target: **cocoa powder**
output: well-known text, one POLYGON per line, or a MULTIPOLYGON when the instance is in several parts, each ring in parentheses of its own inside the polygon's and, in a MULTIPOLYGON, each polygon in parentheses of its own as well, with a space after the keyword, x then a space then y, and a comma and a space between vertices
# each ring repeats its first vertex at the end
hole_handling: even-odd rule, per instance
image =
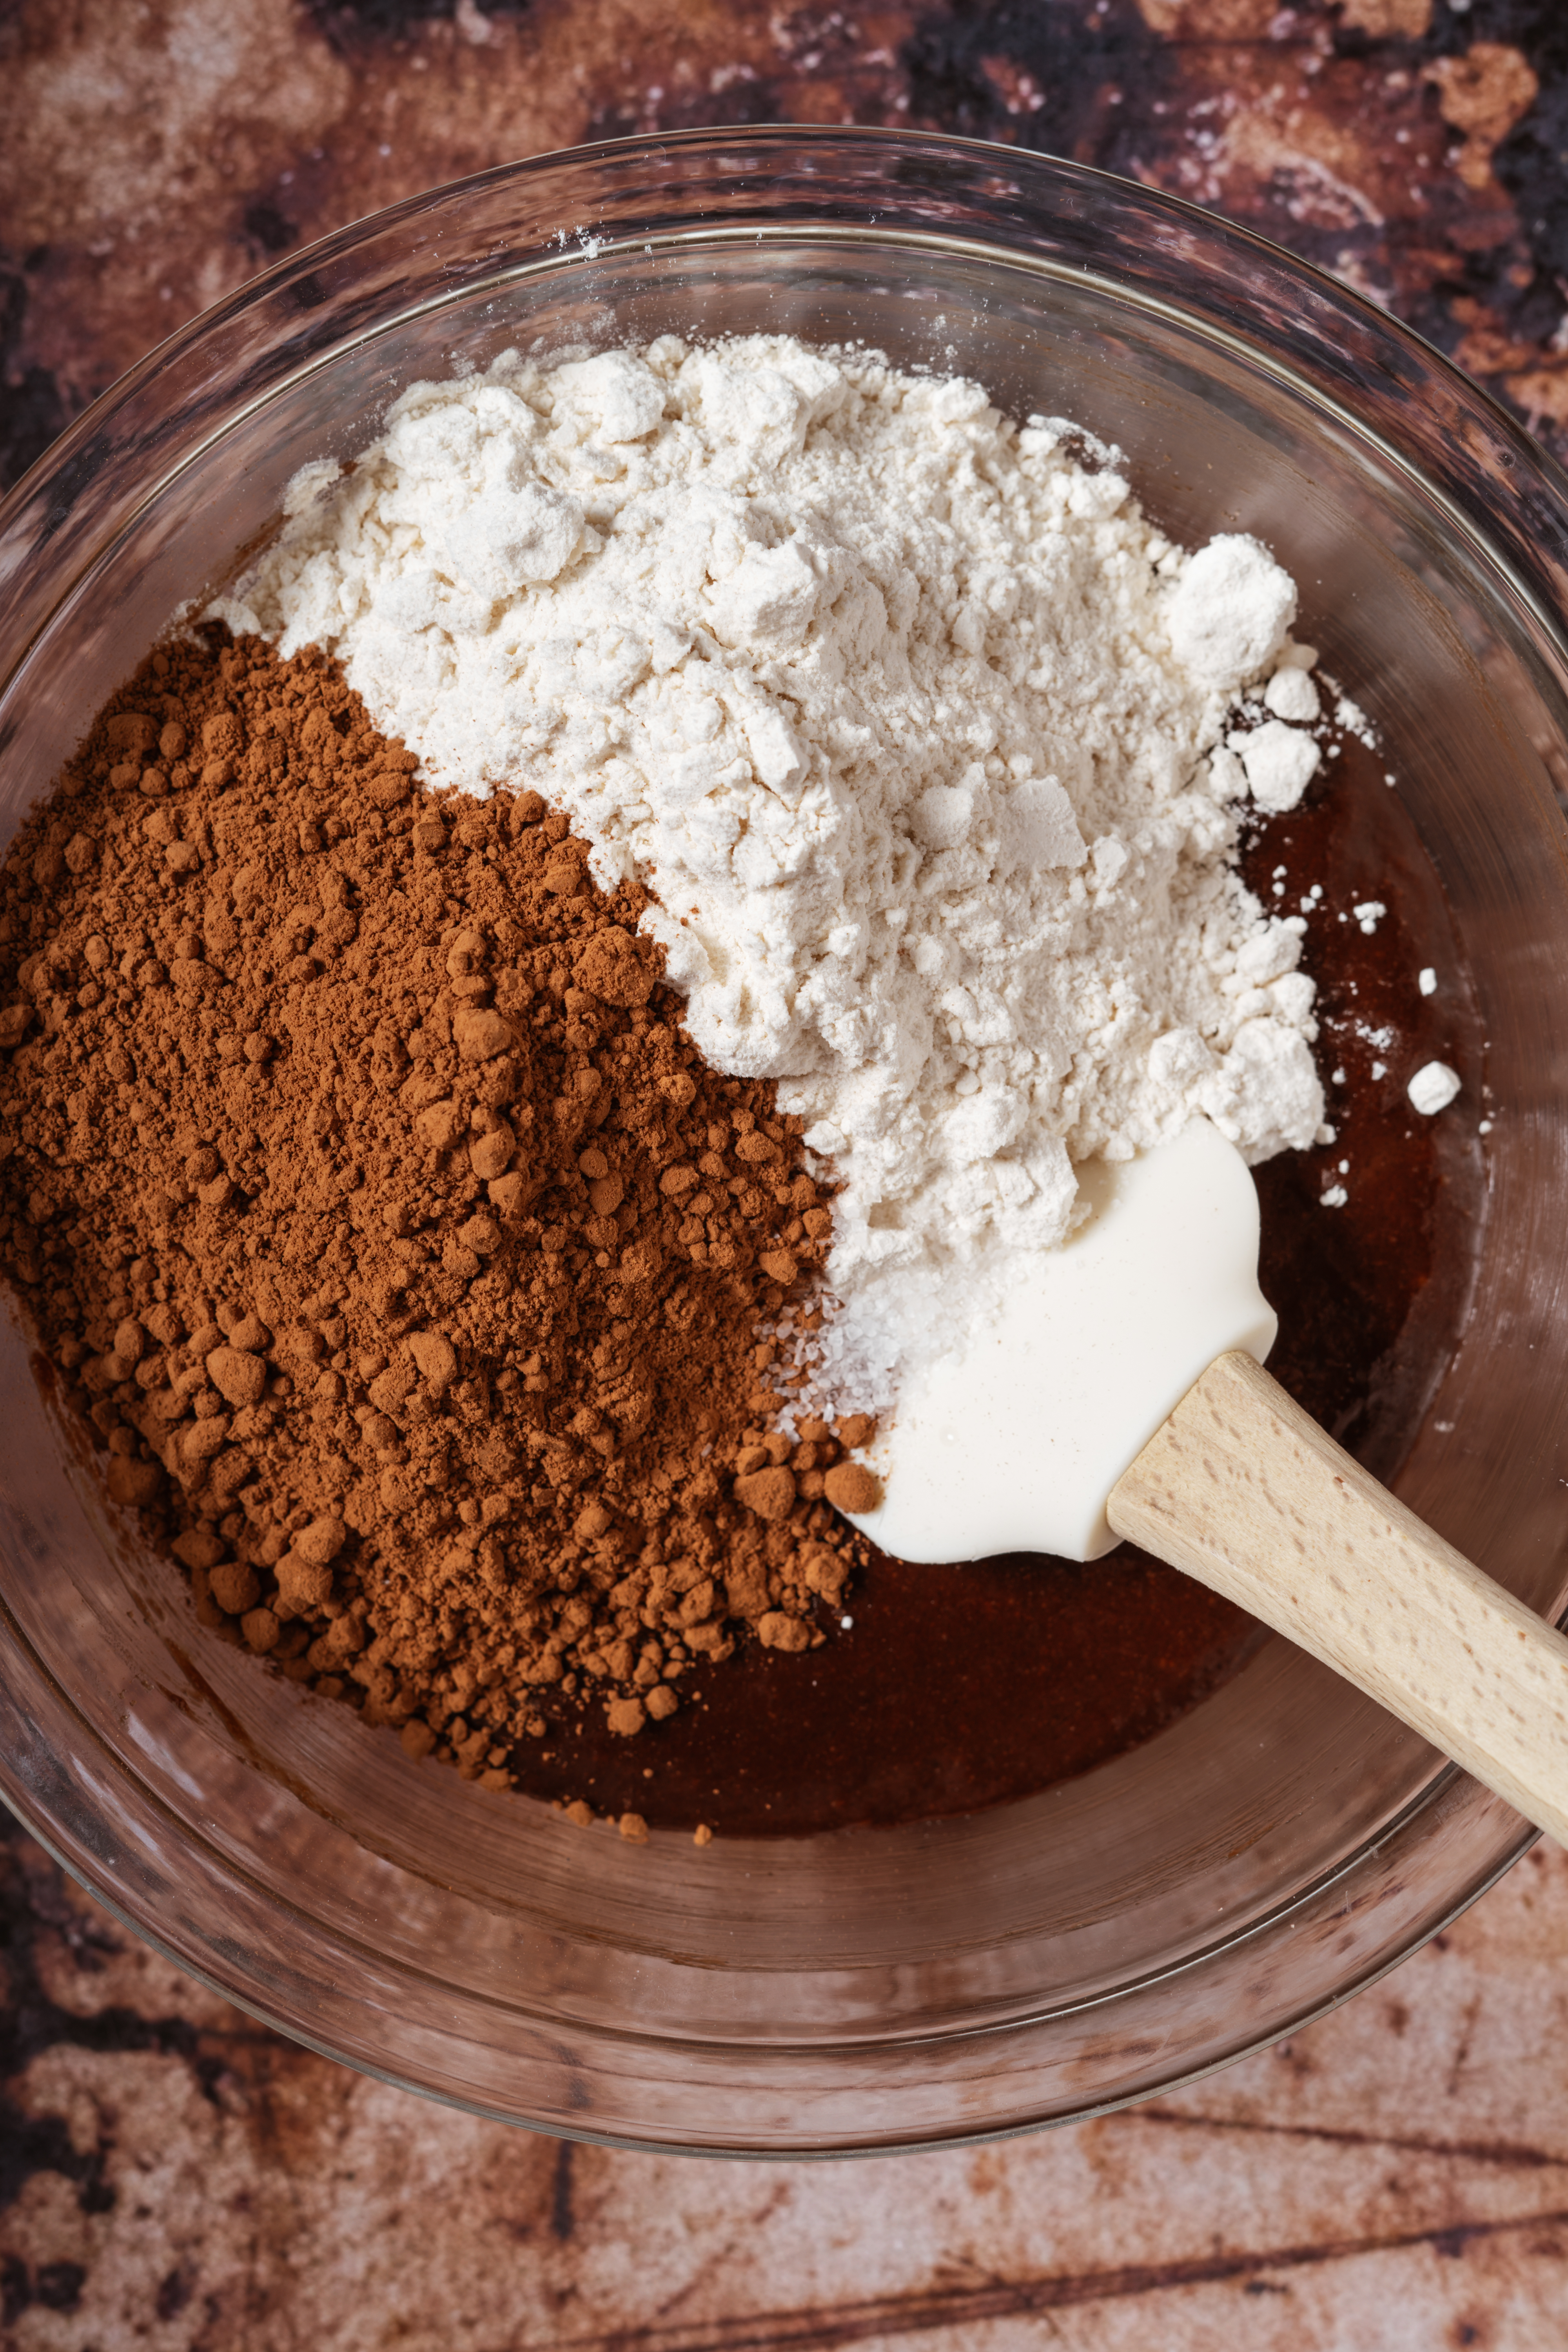
POLYGON ((865 1506, 866 1473, 840 1456, 868 1426, 777 1432, 773 1345, 757 1334, 786 1304, 799 1327, 831 1232, 831 1208, 768 1084, 719 1077, 690 1045, 655 950, 636 933, 641 891, 596 887, 581 841, 531 793, 486 803, 424 791, 328 661, 209 633, 161 649, 110 704, 0 866, 0 1258, 64 1387, 107 1454, 109 1487, 188 1573, 201 1622, 443 1759, 493 1786, 526 1780, 528 1741, 591 1700, 628 1737, 677 1712, 682 1675, 747 1640, 797 1652, 828 1638, 856 1548, 830 1505, 865 1506))

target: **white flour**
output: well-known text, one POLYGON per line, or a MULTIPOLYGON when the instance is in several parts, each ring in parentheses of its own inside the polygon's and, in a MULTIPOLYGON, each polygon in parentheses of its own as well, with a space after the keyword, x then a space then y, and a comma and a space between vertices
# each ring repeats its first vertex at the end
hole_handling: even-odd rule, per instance
POLYGON ((703 1052, 723 1071, 778 1078, 783 1106, 809 1118, 808 1141, 844 1178, 829 1276, 845 1305, 822 1344, 831 1382, 882 1402, 902 1354, 943 1322, 979 1311, 1016 1250, 1056 1244, 1075 1220, 1075 1160, 1155 1146, 1202 1109, 1255 1160, 1311 1142, 1324 1109, 1310 1055, 1312 984, 1296 971, 1302 919, 1271 918, 1228 868, 1247 791, 1268 811, 1292 807, 1319 763, 1310 653, 1288 643, 1295 588, 1256 541, 1227 535, 1191 557, 1152 530, 1119 475, 1076 463, 1059 422, 1012 425, 973 383, 900 376, 877 359, 762 338, 696 352, 672 340, 549 367, 506 357, 486 374, 413 386, 347 478, 321 465, 296 478, 283 535, 220 615, 292 651, 312 641, 336 653, 376 721, 420 753, 426 780, 475 792, 536 787, 588 834, 601 881, 635 869, 659 895, 649 919, 703 1052))

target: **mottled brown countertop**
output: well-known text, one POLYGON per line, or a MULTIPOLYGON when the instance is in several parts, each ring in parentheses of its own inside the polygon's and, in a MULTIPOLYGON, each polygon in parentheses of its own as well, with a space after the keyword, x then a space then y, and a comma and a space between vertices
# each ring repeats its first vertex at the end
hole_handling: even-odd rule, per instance
POLYGON ((258 0, 232 8, 213 0, 8 0, 0 8, 0 443, 14 475, 97 393, 164 333, 280 253, 435 183, 581 139, 738 121, 918 125, 1036 146, 1114 170, 1221 209, 1341 274, 1452 353, 1552 442, 1568 430, 1568 350, 1562 278, 1568 273, 1568 14, 1556 0, 999 0, 952 7, 794 5, 787 0, 258 0))
MULTIPOLYGON (((288 2045, 142 1949, 14 1832, 0 1874, 5 1981, 0 2035, 0 2344, 8 2352, 369 2352, 722 2351, 923 2341, 949 2352, 1244 2346, 1247 2352, 1558 2352, 1568 2335, 1567 1858, 1539 1849, 1457 1927, 1336 2016, 1198 2087, 1125 2115, 989 2150, 826 2168, 714 2165, 558 2146, 419 2104, 288 2045)), ((1068 153, 1218 207, 1346 278, 1453 354, 1560 452, 1568 443, 1568 10, 1560 0, 990 0, 953 6, 765 5, 765 0, 0 0, 0 469, 12 479, 83 405, 164 333, 283 251, 432 183, 584 138, 740 120, 927 125, 1068 153)))
POLYGON ((1199 2085, 1122 2115, 984 2149, 826 2165, 718 2163, 572 2147, 426 2105, 289 2045, 184 1978, 68 1885, 31 1843, 14 1838, 0 1893, 10 1931, 0 2157, 0 2340, 14 2352, 756 2352, 928 2345, 932 2352, 1209 2352, 1219 2344, 1250 2352, 1560 2352, 1568 2328, 1567 1856, 1538 1848, 1457 1927, 1331 2019, 1199 2085))

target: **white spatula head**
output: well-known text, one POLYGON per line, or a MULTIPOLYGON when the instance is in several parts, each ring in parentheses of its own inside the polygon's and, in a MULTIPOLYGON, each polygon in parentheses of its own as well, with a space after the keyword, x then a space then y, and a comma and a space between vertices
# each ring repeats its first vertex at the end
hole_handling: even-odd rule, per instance
POLYGON ((864 1458, 883 1482, 882 1504, 854 1520, 883 1549, 912 1562, 939 1562, 1026 1550, 1092 1560, 1116 1544, 1104 1510, 1111 1488, 1193 1384, 1223 1351, 1239 1349, 1262 1363, 1275 1339, 1278 1320, 1258 1287, 1258 1206, 1252 1174, 1237 1152, 1206 1119, 1195 1119, 1173 1144, 1123 1164, 1088 1163, 1078 1171, 1092 1213, 1072 1239, 1054 1250, 1019 1253, 1013 1288, 1000 1315, 907 1381, 896 1411, 864 1458))

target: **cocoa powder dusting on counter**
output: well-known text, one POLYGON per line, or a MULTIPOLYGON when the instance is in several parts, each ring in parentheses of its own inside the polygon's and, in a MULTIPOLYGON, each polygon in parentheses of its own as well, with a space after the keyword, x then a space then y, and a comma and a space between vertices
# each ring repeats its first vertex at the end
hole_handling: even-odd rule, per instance
POLYGON ((626 1736, 676 1714, 682 1674, 748 1637, 784 1652, 823 1643, 858 1549, 831 1501, 861 1502, 864 1474, 820 1423, 779 1434, 769 1320, 806 1318, 832 1217, 769 1084, 720 1078, 688 1042, 654 947, 636 935, 642 891, 596 887, 582 845, 533 793, 485 802, 419 789, 413 757, 377 733, 331 664, 211 633, 158 651, 105 710, 0 867, 0 1255, 67 1393, 107 1452, 109 1486, 188 1571, 201 1622, 458 1767, 496 1787, 526 1777, 529 1741, 587 1702, 626 1736))

